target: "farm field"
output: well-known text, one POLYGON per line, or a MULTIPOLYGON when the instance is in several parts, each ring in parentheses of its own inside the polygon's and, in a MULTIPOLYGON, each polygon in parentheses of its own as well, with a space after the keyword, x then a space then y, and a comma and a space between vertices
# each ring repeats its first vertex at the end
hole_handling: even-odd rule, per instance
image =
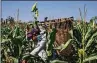
POLYGON ((37 5, 39 3, 35 2, 37 3, 34 3, 31 9, 31 14, 32 12, 34 21, 28 22, 23 22, 19 20, 19 8, 17 11, 17 18, 16 18, 9 16, 5 21, 2 17, 1 20, 1 63, 97 63, 97 16, 93 16, 88 22, 85 17, 86 17, 87 12, 86 5, 84 5, 84 18, 82 14, 83 13, 79 7, 79 11, 80 19, 78 20, 76 19, 75 21, 75 17, 58 18, 54 19, 47 19, 50 17, 44 17, 44 21, 39 21, 38 16, 39 18, 39 9, 37 5))

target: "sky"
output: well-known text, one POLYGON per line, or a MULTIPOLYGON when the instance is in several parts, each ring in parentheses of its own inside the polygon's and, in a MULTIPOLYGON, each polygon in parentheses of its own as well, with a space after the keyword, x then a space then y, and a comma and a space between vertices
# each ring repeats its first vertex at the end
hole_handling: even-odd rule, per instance
MULTIPOLYGON (((97 1, 37 1, 38 4, 37 5, 39 11, 39 15, 38 19, 39 21, 43 21, 44 19, 44 17, 48 17, 48 19, 52 19, 63 18, 67 18, 73 16, 75 20, 76 19, 79 19, 80 17, 79 7, 81 10, 84 17, 84 5, 86 4, 87 11, 86 20, 89 21, 89 19, 90 19, 95 16, 97 16, 97 1)), ((19 7, 19 19, 23 21, 28 21, 33 20, 33 12, 32 14, 31 9, 33 5, 35 2, 36 1, 2 1, 2 16, 5 20, 8 16, 11 16, 15 18, 16 20, 17 10, 19 7)))

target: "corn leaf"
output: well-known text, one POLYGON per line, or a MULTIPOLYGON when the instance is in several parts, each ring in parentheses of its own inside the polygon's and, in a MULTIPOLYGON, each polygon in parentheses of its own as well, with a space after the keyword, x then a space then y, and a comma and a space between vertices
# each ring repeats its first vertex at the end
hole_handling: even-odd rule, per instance
POLYGON ((51 50, 53 48, 53 44, 55 40, 56 30, 55 28, 54 28, 51 33, 50 36, 50 43, 48 45, 48 50, 51 50))
POLYGON ((87 58, 84 60, 82 61, 85 62, 93 60, 97 60, 97 55, 93 56, 91 56, 87 58))
POLYGON ((93 34, 92 37, 91 37, 86 45, 85 50, 87 50, 87 49, 94 41, 95 37, 97 37, 97 32, 93 34))
POLYGON ((69 62, 58 60, 55 60, 51 61, 51 63, 67 63, 69 62))
POLYGON ((69 39, 66 43, 67 44, 62 44, 58 47, 53 49, 61 49, 61 51, 67 48, 69 44, 73 41, 73 39, 69 39))
POLYGON ((30 11, 35 12, 36 12, 36 8, 37 2, 32 6, 32 10, 30 11))
POLYGON ((87 40, 91 35, 92 32, 90 32, 94 29, 89 28, 85 36, 85 40, 83 41, 87 41, 87 40))

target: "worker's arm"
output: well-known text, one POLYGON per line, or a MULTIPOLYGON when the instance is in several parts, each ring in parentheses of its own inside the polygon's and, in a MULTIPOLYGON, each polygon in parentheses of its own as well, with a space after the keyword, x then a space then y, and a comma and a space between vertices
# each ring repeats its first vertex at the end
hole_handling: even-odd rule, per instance
POLYGON ((35 55, 39 53, 46 45, 46 34, 44 29, 41 29, 41 32, 40 32, 42 40, 38 43, 38 47, 37 47, 29 54, 34 55, 35 55))

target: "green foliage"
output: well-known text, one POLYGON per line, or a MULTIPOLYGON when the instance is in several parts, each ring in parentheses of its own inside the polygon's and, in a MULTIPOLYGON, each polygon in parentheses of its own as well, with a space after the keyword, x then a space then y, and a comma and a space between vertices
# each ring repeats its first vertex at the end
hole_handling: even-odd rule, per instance
POLYGON ((50 35, 50 43, 48 45, 48 50, 52 50, 54 42, 55 41, 56 29, 54 29, 56 28, 52 29, 52 31, 50 35))
MULTIPOLYGON (((97 62, 97 23, 96 25, 97 20, 97 16, 93 17, 88 24, 87 22, 86 24, 85 19, 83 19, 82 14, 80 8, 79 8, 81 20, 79 24, 77 21, 73 22, 73 27, 69 32, 69 33, 71 36, 71 38, 64 44, 60 44, 62 45, 56 48, 53 48, 53 44, 54 44, 56 38, 55 37, 56 33, 56 29, 54 28, 53 27, 52 32, 48 33, 47 31, 47 38, 48 36, 50 37, 46 39, 48 40, 46 51, 50 52, 48 53, 51 54, 54 52, 51 50, 56 49, 60 49, 61 51, 65 49, 70 45, 68 44, 72 44, 74 48, 75 53, 74 51, 73 55, 74 61, 77 63, 83 63, 87 62, 92 63, 96 60, 97 62)), ((30 40, 29 42, 26 40, 25 32, 24 29, 20 29, 22 28, 18 25, 20 24, 15 24, 16 26, 11 29, 10 26, 6 25, 1 27, 1 44, 4 44, 1 47, 2 51, 5 51, 3 52, 1 58, 3 55, 3 54, 7 57, 5 58, 9 57, 7 52, 11 52, 12 59, 14 59, 14 62, 17 63, 18 63, 18 59, 21 57, 22 53, 24 53, 28 51, 24 51, 27 49, 27 46, 23 46, 25 45, 29 45, 28 46, 28 48, 32 48, 29 46, 32 45, 30 46, 34 45, 30 43, 30 45, 29 44, 30 40), (25 50, 23 51, 22 51, 23 49, 25 50)), ((31 11, 34 13, 34 17, 35 21, 33 25, 37 27, 38 27, 37 21, 38 15, 38 8, 36 7, 37 3, 36 2, 33 6, 31 11)), ((67 63, 67 62, 59 60, 53 60, 55 61, 51 61, 51 63, 67 63)), ((10 17, 7 19, 11 22, 9 23, 14 23, 14 18, 10 17)), ((36 62, 38 62, 37 58, 31 60, 33 61, 32 63, 35 61, 36 62)), ((84 13, 86 14, 86 11, 88 10, 84 9, 84 13)), ((41 62, 41 61, 42 60, 38 61, 41 62)), ((85 17, 85 15, 83 16, 85 17)), ((24 28, 26 28, 25 26, 24 28)), ((61 57, 63 57, 62 55, 61 57)), ((28 59, 30 59, 29 57, 28 59)), ((58 59, 60 59, 59 57, 58 59)), ((49 60, 50 62, 50 59, 49 60)))

